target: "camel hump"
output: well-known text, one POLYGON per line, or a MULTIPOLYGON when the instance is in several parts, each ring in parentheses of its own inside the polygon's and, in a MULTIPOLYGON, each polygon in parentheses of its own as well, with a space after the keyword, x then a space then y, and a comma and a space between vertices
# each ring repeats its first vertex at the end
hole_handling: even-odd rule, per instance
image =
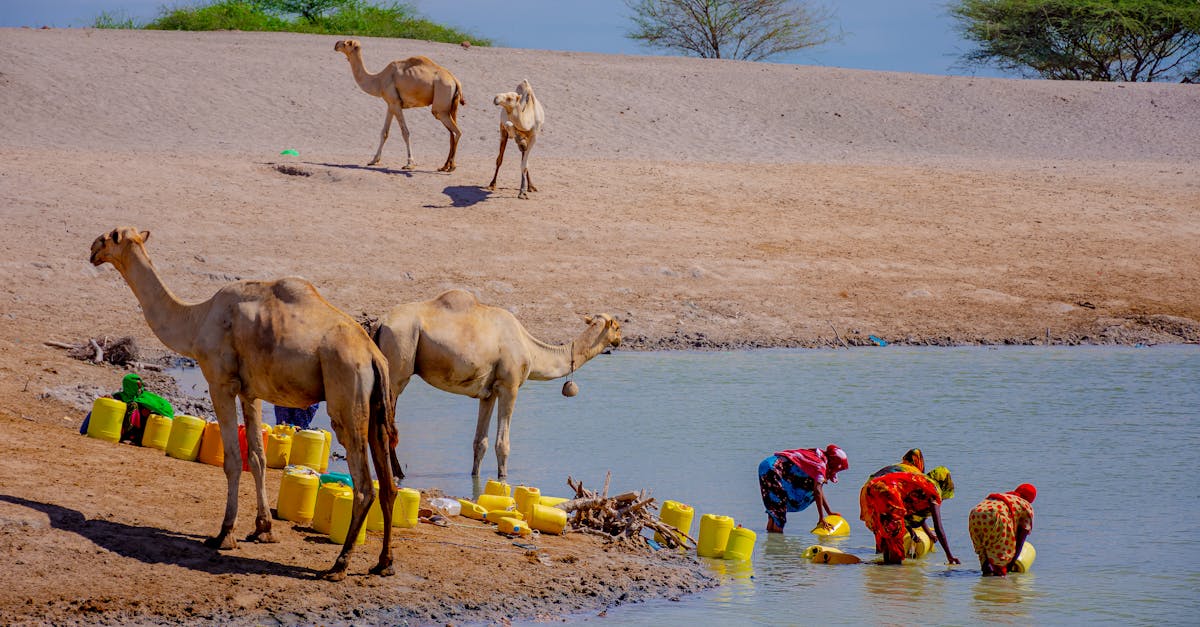
POLYGON ((281 301, 288 303, 294 303, 311 298, 318 295, 314 286, 307 280, 297 277, 287 277, 273 282, 271 285, 271 291, 273 295, 281 301))
POLYGON ((424 66, 433 69, 442 69, 439 65, 427 57, 418 55, 402 60, 396 62, 402 69, 413 68, 424 66))
POLYGON ((455 289, 446 291, 433 300, 440 307, 447 310, 456 311, 462 311, 469 310, 480 305, 478 300, 475 295, 468 291, 455 289))

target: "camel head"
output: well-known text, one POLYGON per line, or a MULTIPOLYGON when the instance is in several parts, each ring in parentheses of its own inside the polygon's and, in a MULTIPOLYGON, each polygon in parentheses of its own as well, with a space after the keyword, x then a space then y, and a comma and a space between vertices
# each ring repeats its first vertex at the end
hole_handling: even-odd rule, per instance
POLYGON ((590 330, 594 330, 597 335, 597 344, 607 347, 616 347, 620 345, 622 339, 619 321, 608 314, 599 314, 594 317, 585 315, 584 320, 590 330))
POLYGON ((359 41, 354 39, 348 39, 344 40, 340 40, 335 43, 334 50, 343 53, 349 58, 354 54, 360 53, 361 49, 361 45, 359 41))
POLYGON ((116 261, 125 257, 132 246, 142 247, 151 235, 149 231, 139 231, 132 227, 119 227, 108 233, 99 236, 93 243, 91 247, 90 261, 95 267, 107 262, 116 265, 116 261))
POLYGON ((514 109, 518 104, 520 99, 520 94, 513 92, 506 92, 504 93, 496 94, 493 103, 494 105, 502 107, 507 113, 511 114, 514 109))

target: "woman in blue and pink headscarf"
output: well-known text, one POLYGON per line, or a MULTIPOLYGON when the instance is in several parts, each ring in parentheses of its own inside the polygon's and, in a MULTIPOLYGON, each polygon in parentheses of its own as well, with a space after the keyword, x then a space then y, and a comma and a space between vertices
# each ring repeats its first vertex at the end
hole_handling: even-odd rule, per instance
POLYGON ((850 466, 845 452, 838 446, 831 444, 824 449, 796 449, 777 452, 760 463, 758 470, 760 489, 764 506, 768 515, 767 532, 782 533, 786 522, 787 512, 799 512, 816 502, 819 526, 826 515, 837 515, 831 511, 821 488, 827 482, 837 482, 836 475, 850 466))

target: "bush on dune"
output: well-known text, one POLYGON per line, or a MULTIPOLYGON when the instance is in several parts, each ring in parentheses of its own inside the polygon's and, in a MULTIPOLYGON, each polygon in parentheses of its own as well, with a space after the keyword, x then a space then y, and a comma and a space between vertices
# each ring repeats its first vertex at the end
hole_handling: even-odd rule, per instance
POLYGON ((489 45, 491 41, 423 19, 411 6, 398 3, 377 5, 367 0, 217 0, 203 5, 167 7, 161 8, 159 17, 143 25, 135 25, 131 19, 120 19, 109 13, 102 13, 93 24, 95 28, 140 28, 158 30, 181 30, 194 31, 225 30, 291 32, 401 38, 457 43, 466 40, 475 45, 489 45))

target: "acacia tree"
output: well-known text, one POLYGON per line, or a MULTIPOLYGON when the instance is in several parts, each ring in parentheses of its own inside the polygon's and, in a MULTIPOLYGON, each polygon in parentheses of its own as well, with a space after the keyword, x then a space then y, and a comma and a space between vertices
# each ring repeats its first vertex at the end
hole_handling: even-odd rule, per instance
POLYGON ((279 13, 298 14, 311 24, 315 24, 320 17, 330 10, 341 7, 348 4, 349 0, 256 0, 256 4, 266 10, 279 13))
POLYGON ((833 14, 826 8, 803 1, 789 0, 626 0, 627 6, 632 10, 635 27, 627 36, 653 47, 678 51, 704 58, 725 58, 757 61, 788 52, 824 44, 837 39, 829 29, 833 14))
POLYGON ((961 57, 964 64, 970 66, 993 66, 1025 76, 1038 76, 1042 78, 1105 81, 1195 80, 1200 74, 1200 0, 961 0, 950 9, 963 36, 978 46, 961 57))

